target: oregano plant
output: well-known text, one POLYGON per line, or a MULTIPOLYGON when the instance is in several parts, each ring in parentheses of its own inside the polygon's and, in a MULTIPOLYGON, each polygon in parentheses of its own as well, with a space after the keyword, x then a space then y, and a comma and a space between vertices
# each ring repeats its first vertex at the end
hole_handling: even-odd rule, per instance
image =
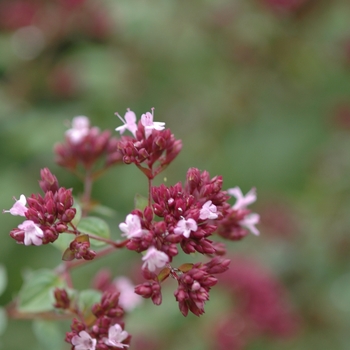
MULTIPOLYGON (((181 313, 185 316, 190 312, 197 316, 202 315, 211 289, 218 281, 216 275, 229 269, 230 260, 225 258, 226 248, 219 236, 230 241, 240 240, 250 232, 258 236, 259 215, 250 211, 247 207, 256 200, 256 192, 254 188, 244 195, 238 186, 224 190, 222 176, 211 177, 208 172, 193 168, 188 169, 184 183, 179 182, 171 186, 166 185, 154 186, 153 179, 172 163, 182 149, 182 144, 163 123, 154 121, 154 109, 142 115, 138 122, 134 112, 128 109, 124 118, 117 114, 123 124, 116 128, 115 137, 111 131, 103 131, 92 125, 86 116, 75 117, 65 135, 65 140, 54 147, 56 162, 79 178, 83 184, 83 193, 77 196, 71 188, 62 187, 54 174, 47 168, 41 169, 39 184, 41 192, 27 196, 22 193, 10 209, 3 212, 24 218, 9 234, 19 244, 38 248, 43 245, 52 244, 62 251, 62 261, 58 261, 55 269, 43 269, 31 272, 13 301, 5 308, 8 317, 50 320, 71 319, 71 328, 66 332, 65 341, 75 350, 100 350, 128 348, 132 341, 132 336, 124 322, 124 315, 132 310, 140 301, 141 297, 152 300, 155 305, 162 304, 162 287, 169 277, 178 283, 173 295, 181 313), (148 198, 136 195, 135 206, 118 226, 110 228, 105 220, 92 214, 96 203, 91 196, 94 182, 115 164, 134 164, 147 178, 148 198), (117 254, 122 248, 140 256, 140 268, 144 281, 135 286, 123 275, 112 281, 99 276, 95 289, 76 290, 71 274, 72 270, 103 256, 117 254), (185 263, 177 264, 177 256, 181 251, 189 258, 185 263), (203 257, 194 263, 193 255, 203 257)), ((35 327, 40 328, 43 324, 37 323, 35 327)))

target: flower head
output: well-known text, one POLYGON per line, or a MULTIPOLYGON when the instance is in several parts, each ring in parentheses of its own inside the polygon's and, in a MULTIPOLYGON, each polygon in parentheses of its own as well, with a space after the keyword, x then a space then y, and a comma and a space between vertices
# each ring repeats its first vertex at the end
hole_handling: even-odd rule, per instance
POLYGON ((115 325, 109 327, 108 334, 108 338, 103 338, 103 340, 106 345, 114 347, 119 348, 129 347, 129 345, 121 343, 130 335, 126 331, 122 329, 122 327, 118 324, 113 324, 115 325))
POLYGON ((80 331, 79 335, 76 335, 72 337, 71 342, 74 347, 75 350, 95 350, 96 346, 96 339, 92 338, 87 332, 83 330, 84 331, 80 331))
POLYGON ((199 218, 203 220, 209 219, 212 220, 216 219, 218 216, 217 211, 217 207, 213 204, 211 200, 207 200, 209 201, 205 202, 200 211, 200 215, 199 218))
POLYGON ((22 224, 18 225, 18 227, 23 233, 24 231, 24 243, 25 245, 29 245, 33 244, 38 246, 42 244, 42 239, 44 235, 42 229, 32 221, 30 220, 25 220, 22 224))
POLYGON ((240 210, 244 209, 249 205, 256 201, 256 190, 257 189, 253 188, 244 196, 240 188, 238 187, 234 187, 236 188, 232 188, 227 191, 230 195, 235 197, 236 198, 236 202, 232 208, 232 209, 236 210, 240 210))
POLYGON ((26 206, 26 198, 22 193, 19 200, 16 200, 15 204, 9 210, 5 210, 2 212, 8 212, 12 215, 16 216, 17 215, 21 216, 25 216, 25 212, 29 209, 26 206))
POLYGON ((259 214, 253 213, 250 214, 246 215, 243 220, 239 221, 239 224, 244 227, 248 229, 252 233, 256 235, 258 235, 260 234, 259 230, 254 226, 259 223, 260 219, 260 218, 259 214))
POLYGON ((176 228, 174 229, 174 233, 180 235, 182 234, 184 237, 189 238, 191 231, 197 231, 198 226, 195 220, 191 218, 187 219, 183 218, 179 221, 178 222, 176 228))
POLYGON ((78 144, 89 132, 90 123, 89 119, 85 116, 78 116, 72 119, 72 128, 66 131, 66 137, 74 144, 78 144))
POLYGON ((153 122, 154 115, 153 117, 154 108, 152 108, 152 114, 149 112, 147 112, 141 116, 141 122, 145 129, 146 138, 148 138, 152 132, 152 129, 159 130, 163 130, 165 127, 165 123, 163 122, 153 122))
POLYGON ((146 231, 141 228, 141 223, 140 218, 136 215, 132 214, 128 214, 125 221, 119 225, 120 230, 123 231, 122 237, 123 236, 124 236, 128 238, 128 239, 141 237, 144 233, 144 231, 146 231))
POLYGON ((124 117, 124 119, 117 113, 115 113, 124 124, 124 125, 121 126, 116 128, 115 130, 120 132, 120 134, 122 134, 126 131, 124 130, 129 130, 133 135, 135 138, 137 128, 136 121, 136 117, 135 113, 128 108, 126 113, 124 117))
POLYGON ((159 268, 164 267, 169 260, 169 258, 167 254, 161 251, 159 251, 155 248, 154 247, 150 247, 145 254, 142 259, 144 261, 143 268, 147 267, 149 271, 155 271, 157 267, 159 268))

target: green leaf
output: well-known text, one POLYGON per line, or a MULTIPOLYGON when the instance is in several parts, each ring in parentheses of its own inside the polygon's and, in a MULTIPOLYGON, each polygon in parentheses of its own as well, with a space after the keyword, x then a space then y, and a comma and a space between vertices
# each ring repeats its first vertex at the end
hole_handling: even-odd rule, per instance
POLYGON ((3 293, 7 285, 7 275, 5 267, 1 264, 0 267, 0 296, 3 293))
POLYGON ((57 350, 61 350, 64 345, 64 335, 60 329, 57 322, 42 320, 34 320, 32 324, 33 331, 40 344, 42 345, 44 349, 57 350))
POLYGON ((5 308, 0 308, 0 336, 5 332, 7 325, 7 315, 5 310, 3 309, 5 308))
POLYGON ((148 198, 145 197, 139 194, 136 194, 134 199, 134 203, 135 209, 139 209, 139 210, 143 211, 148 204, 148 198))
POLYGON ((52 245, 57 248, 57 249, 63 253, 69 246, 71 242, 75 239, 76 236, 74 234, 66 233, 61 233, 56 241, 53 242, 52 245))
POLYGON ((91 311, 91 307, 95 304, 99 302, 100 302, 102 293, 99 291, 91 289, 86 289, 88 290, 84 290, 79 293, 78 302, 78 306, 79 310, 81 310, 84 315, 89 314, 91 311))
POLYGON ((116 212, 115 210, 107 206, 101 205, 102 204, 97 204, 95 205, 94 205, 91 211, 93 213, 105 216, 106 217, 113 217, 115 216, 116 212))
POLYGON ((158 280, 159 282, 163 282, 170 274, 170 269, 168 268, 163 268, 158 275, 158 280))
POLYGON ((63 281, 51 270, 42 269, 33 272, 28 276, 21 289, 18 296, 19 302, 19 311, 24 312, 43 312, 52 310, 55 308, 53 307, 54 299, 53 292, 54 288, 58 287, 62 288, 64 285, 63 281))
MULTIPOLYGON (((93 235, 103 238, 109 239, 110 237, 110 230, 108 225, 104 220, 97 217, 89 216, 90 217, 86 217, 82 218, 77 228, 81 232, 86 234, 93 235)), ((90 243, 91 241, 91 245, 97 247, 105 245, 106 243, 99 241, 95 240, 91 238, 90 243)))
POLYGON ((81 219, 82 213, 82 209, 77 199, 75 198, 74 197, 74 201, 73 208, 77 209, 76 210, 76 214, 73 220, 72 219, 72 224, 76 227, 79 223, 81 219))

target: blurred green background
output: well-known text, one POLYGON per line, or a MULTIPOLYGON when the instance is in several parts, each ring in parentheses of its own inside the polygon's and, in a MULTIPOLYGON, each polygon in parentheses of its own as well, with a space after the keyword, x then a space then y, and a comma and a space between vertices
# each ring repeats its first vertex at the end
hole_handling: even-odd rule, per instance
MULTIPOLYGON (((249 236, 240 242, 227 243, 230 252, 253 258, 272 273, 287 289, 290 302, 302 320, 299 333, 289 339, 254 337, 243 349, 349 349, 350 303, 350 40, 350 4, 348 0, 85 0, 0 0, 0 208, 8 209, 13 205, 12 197, 39 192, 38 182, 40 169, 48 166, 63 186, 81 190, 81 183, 54 163, 52 148, 55 142, 61 141, 71 119, 77 115, 87 115, 101 129, 113 129, 121 124, 115 113, 123 114, 129 106, 138 116, 155 106, 155 121, 163 121, 184 144, 179 156, 159 178, 159 184, 165 177, 170 185, 183 180, 189 166, 209 171, 210 175, 223 175, 225 189, 239 185, 245 194, 252 186, 257 188, 258 200, 252 209, 261 214, 260 237, 249 236)), ((225 308, 225 292, 213 290, 205 313, 201 318, 181 316, 172 295, 174 288, 172 284, 162 306, 157 308, 148 301, 125 320, 131 334, 142 332, 150 338, 171 339, 165 349, 211 349, 203 333, 225 308), (149 322, 150 313, 154 322, 149 322)), ((49 246, 37 248, 16 245, 7 233, 19 224, 18 218, 3 215, 1 223, 0 263, 6 266, 9 284, 0 299, 1 306, 7 304, 21 287, 23 273, 28 269, 57 266, 61 255, 49 246)), ((119 237, 118 224, 132 208, 134 193, 147 194, 147 182, 134 166, 116 166, 95 184, 92 196, 118 213, 109 221, 115 238, 119 237)), ((46 349, 38 342, 30 321, 11 320, 0 341, 0 348, 7 350, 26 349, 46 349)), ((108 264, 116 275, 125 273, 132 259, 138 264, 139 257, 127 252, 122 252, 77 271, 75 277, 82 286, 88 286, 93 272, 108 264)), ((63 344, 51 349, 69 349, 63 344)))

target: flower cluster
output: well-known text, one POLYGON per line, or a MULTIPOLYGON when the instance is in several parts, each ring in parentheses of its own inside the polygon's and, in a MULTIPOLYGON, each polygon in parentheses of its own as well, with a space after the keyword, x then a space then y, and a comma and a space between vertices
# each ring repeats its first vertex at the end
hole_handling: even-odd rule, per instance
POLYGON ((125 124, 115 129, 121 133, 128 129, 133 135, 133 137, 127 136, 123 136, 119 142, 118 147, 122 155, 124 163, 129 164, 134 163, 142 170, 149 179, 152 179, 169 165, 181 151, 182 145, 181 140, 176 140, 170 129, 165 129, 165 124, 161 122, 153 122, 153 108, 152 113, 148 112, 142 115, 140 121, 136 124, 136 114, 128 109, 125 115, 125 120, 118 116, 125 124), (158 166, 154 169, 154 163, 159 162, 158 166))
POLYGON ((255 213, 251 213, 247 206, 256 201, 256 192, 255 188, 251 189, 244 197, 239 187, 234 187, 236 188, 229 189, 228 193, 236 198, 236 203, 232 207, 226 208, 224 218, 220 223, 217 231, 219 235, 227 239, 234 240, 239 240, 246 236, 250 232, 256 235, 259 235, 259 230, 254 226, 259 223, 260 219, 259 215, 255 213))
POLYGON ((104 169, 116 163, 121 162, 121 156, 118 150, 118 139, 114 137, 111 137, 111 133, 107 130, 102 132, 96 127, 91 127, 89 119, 84 116, 78 116, 73 119, 72 124, 72 128, 66 131, 65 138, 65 143, 60 143, 56 144, 54 151, 56 155, 56 162, 60 165, 75 173, 79 171, 78 166, 81 165, 85 171, 88 170, 97 170, 93 168, 100 159, 104 157, 104 162, 103 167, 104 169))
POLYGON ((28 245, 39 245, 53 242, 58 238, 59 234, 66 231, 70 222, 75 218, 76 210, 73 206, 73 200, 72 191, 63 187, 59 187, 57 178, 51 173, 49 169, 45 168, 41 170, 41 181, 39 181, 40 186, 46 195, 34 194, 27 198, 22 194, 10 210, 4 210, 4 212, 8 212, 13 215, 23 216, 27 219, 21 224, 10 232, 10 236, 15 239, 18 243, 28 245))
MULTIPOLYGON (((199 317, 204 311, 204 304, 209 298, 209 290, 217 281, 208 265, 213 264, 220 266, 215 273, 224 272, 228 265, 228 261, 214 256, 222 255, 224 250, 222 245, 214 242, 211 238, 216 232, 225 238, 240 239, 250 231, 256 235, 260 233, 255 226, 259 221, 259 215, 251 212, 246 207, 256 200, 256 194, 253 188, 245 197, 237 186, 225 192, 222 188, 223 181, 221 176, 210 177, 209 172, 190 167, 187 173, 185 185, 178 183, 173 186, 160 185, 159 187, 150 186, 150 197, 148 205, 142 210, 134 209, 119 226, 123 236, 128 239, 127 248, 143 254, 143 276, 148 281, 136 287, 136 293, 151 299, 158 306, 161 302, 161 282, 170 275, 178 281, 179 286, 175 294, 181 312, 186 316, 189 310, 199 317), (179 254, 179 249, 188 254, 197 252, 214 258, 207 264, 200 263, 193 265, 188 271, 172 267, 173 258, 179 254), (227 202, 232 196, 236 198, 236 203, 232 206, 227 202), (158 276, 154 271, 163 268, 158 276)), ((176 140, 165 127, 163 123, 153 122, 153 111, 142 115, 137 125, 135 113, 128 109, 124 120, 118 115, 125 124, 115 129, 121 133, 129 129, 133 136, 123 136, 118 144, 125 163, 135 163, 151 181, 167 164, 169 155, 171 161, 181 149, 181 142, 176 140), (153 164, 158 160, 160 164, 154 171, 153 164), (142 166, 143 161, 147 167, 142 166)))
POLYGON ((84 320, 73 319, 71 326, 71 332, 67 332, 65 340, 72 345, 72 349, 79 350, 111 350, 116 348, 123 349, 129 347, 131 336, 124 329, 124 325, 122 318, 124 314, 124 310, 119 304, 119 292, 104 292, 101 298, 101 302, 93 305, 91 311, 93 317, 88 318, 88 320, 93 320, 89 323, 84 320))
POLYGON ((117 114, 124 124, 115 129, 122 134, 128 130, 132 136, 111 137, 110 131, 101 131, 96 127, 91 127, 89 119, 83 116, 74 117, 71 128, 65 134, 65 143, 57 144, 55 148, 56 160, 60 165, 78 175, 84 182, 84 192, 76 206, 79 210, 79 216, 73 205, 72 190, 60 187, 57 178, 46 168, 42 170, 39 184, 45 195, 33 194, 27 198, 22 194, 9 211, 4 211, 27 219, 9 234, 18 242, 27 245, 40 245, 54 242, 62 232, 75 236, 66 247, 62 257, 63 263, 53 275, 64 281, 69 290, 58 288, 54 290, 55 302, 53 306, 64 313, 74 316, 70 331, 66 335, 66 341, 71 344, 73 350, 105 350, 128 347, 131 337, 124 329, 123 316, 125 311, 130 311, 139 304, 142 298, 150 298, 156 306, 162 304, 162 284, 169 276, 178 282, 174 295, 181 313, 185 316, 190 312, 197 316, 202 315, 211 289, 218 281, 215 275, 227 271, 231 260, 222 257, 225 253, 225 245, 214 238, 218 236, 231 240, 241 239, 250 232, 258 236, 259 215, 250 211, 247 207, 257 200, 255 187, 244 196, 239 186, 224 191, 222 175, 211 177, 209 172, 193 168, 188 169, 184 184, 179 182, 172 186, 152 186, 153 179, 173 161, 182 148, 182 140, 177 140, 164 123, 154 121, 154 111, 143 114, 138 122, 135 113, 128 108, 124 119, 117 114), (119 225, 123 242, 109 239, 110 231, 107 223, 100 218, 89 216, 96 202, 91 197, 93 183, 108 167, 118 162, 133 163, 146 175, 149 188, 148 200, 136 206, 119 225), (111 281, 109 274, 103 272, 94 279, 94 289, 103 293, 101 301, 83 310, 79 309, 81 303, 75 299, 82 295, 74 290, 69 270, 97 257, 112 253, 121 247, 142 254, 142 274, 144 281, 135 286, 124 276, 111 281), (203 256, 203 261, 187 262, 177 266, 174 261, 180 252, 192 257, 194 253, 203 256), (96 252, 90 249, 90 239, 99 241, 101 249, 96 252), (229 203, 233 196, 236 203, 229 203))

